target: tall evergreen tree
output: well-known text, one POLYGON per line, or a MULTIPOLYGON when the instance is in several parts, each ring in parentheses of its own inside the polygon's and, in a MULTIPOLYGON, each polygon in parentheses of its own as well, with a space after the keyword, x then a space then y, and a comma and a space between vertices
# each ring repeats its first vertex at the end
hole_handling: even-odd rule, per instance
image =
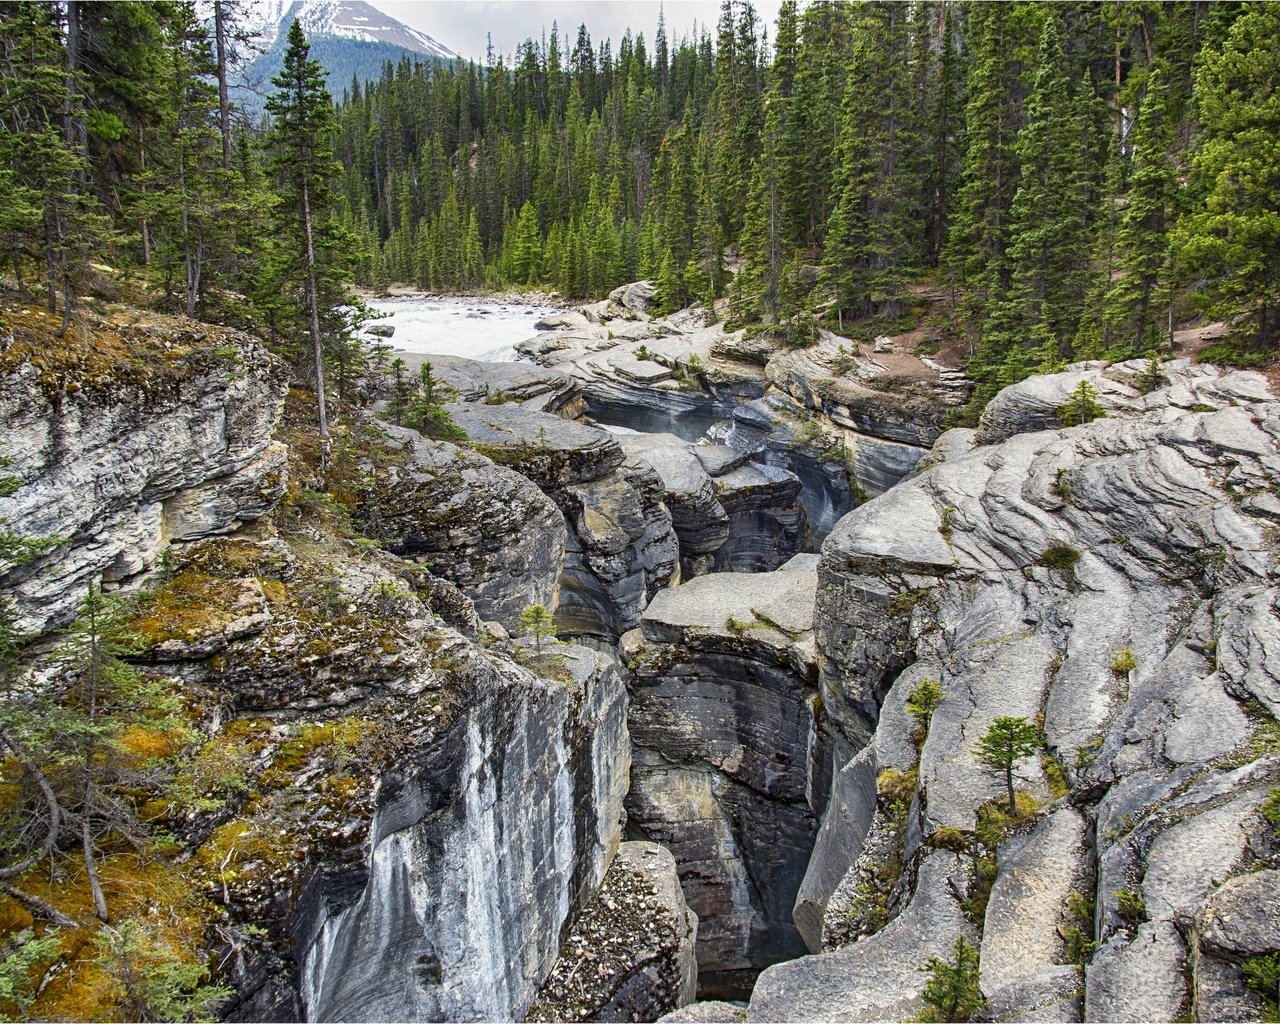
POLYGON ((1199 200, 1179 224, 1174 243, 1185 274, 1194 284, 1203 311, 1225 319, 1248 317, 1241 332, 1269 356, 1280 314, 1280 156, 1280 6, 1252 2, 1232 24, 1221 44, 1205 51, 1195 77, 1199 134, 1191 165, 1192 189, 1199 200))
POLYGON ((859 6, 854 20, 852 50, 842 119, 835 205, 828 224, 824 262, 835 291, 835 304, 841 327, 846 312, 856 317, 878 312, 894 317, 901 312, 906 280, 914 258, 914 222, 918 184, 913 156, 917 141, 917 126, 909 99, 909 41, 908 4, 887 2, 859 6))
POLYGON ((339 268, 326 258, 329 254, 317 243, 319 223, 334 203, 329 181, 335 169, 331 141, 333 122, 332 99, 325 85, 325 73, 318 62, 310 58, 310 47, 296 18, 290 26, 282 71, 272 81, 278 91, 267 100, 267 108, 274 118, 271 131, 272 169, 282 193, 276 213, 290 240, 282 277, 300 282, 307 313, 307 327, 312 349, 319 433, 324 441, 329 433, 325 399, 324 348, 321 327, 321 287, 339 268))
POLYGON ((1034 86, 1026 104, 1027 122, 1015 143, 1022 175, 1010 209, 1007 257, 1011 268, 1009 290, 996 292, 989 302, 985 313, 979 372, 988 386, 1018 379, 1037 363, 1054 365, 1068 354, 1081 312, 1088 254, 1084 212, 1085 158, 1083 140, 1055 18, 1048 17, 1041 33, 1034 86))
POLYGON ((1176 171, 1168 156, 1171 143, 1166 94, 1160 69, 1155 66, 1146 79, 1146 89, 1130 141, 1133 156, 1126 201, 1116 233, 1115 266, 1118 278, 1105 296, 1103 315, 1110 343, 1107 356, 1126 358, 1151 351, 1170 332, 1173 266, 1169 235, 1172 225, 1178 185, 1176 171))

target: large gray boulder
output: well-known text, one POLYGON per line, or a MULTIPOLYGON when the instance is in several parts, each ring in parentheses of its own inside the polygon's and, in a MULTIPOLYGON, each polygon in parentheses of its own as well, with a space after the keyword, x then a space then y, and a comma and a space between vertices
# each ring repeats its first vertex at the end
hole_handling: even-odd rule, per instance
POLYGON ((523 475, 456 445, 424 439, 415 432, 378 421, 370 428, 382 437, 372 439, 355 514, 365 534, 398 555, 429 561, 432 571, 456 584, 473 601, 482 618, 499 621, 508 629, 515 629, 522 610, 533 603, 555 608, 566 547, 565 523, 556 505, 523 475))

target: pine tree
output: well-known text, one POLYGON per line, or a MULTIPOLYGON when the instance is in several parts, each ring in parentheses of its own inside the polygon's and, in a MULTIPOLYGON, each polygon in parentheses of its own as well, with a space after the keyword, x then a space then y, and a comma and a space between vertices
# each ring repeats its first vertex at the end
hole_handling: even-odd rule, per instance
POLYGON ((1192 189, 1199 200, 1178 225, 1174 249, 1187 277, 1202 282, 1198 289, 1200 307, 1210 315, 1230 320, 1238 316, 1249 318, 1239 332, 1269 356, 1280 311, 1280 173, 1280 92, 1274 85, 1280 78, 1280 6, 1250 3, 1232 25, 1221 45, 1205 51, 1195 77, 1200 134, 1191 161, 1192 189))
POLYGON ((276 214, 299 250, 289 253, 289 263, 284 266, 285 277, 300 277, 308 316, 307 326, 312 349, 319 435, 327 444, 329 429, 325 400, 324 349, 321 327, 321 285, 332 281, 335 268, 323 246, 317 245, 318 226, 333 202, 329 181, 334 169, 331 141, 333 122, 332 102, 320 64, 310 58, 310 47, 297 20, 289 28, 282 72, 272 80, 278 91, 267 100, 267 108, 274 118, 269 139, 273 148, 272 170, 282 191, 276 214))
POLYGON ((835 291, 835 306, 841 329, 846 312, 856 317, 877 313, 895 317, 900 311, 915 252, 912 227, 918 184, 911 156, 918 140, 908 89, 909 32, 906 3, 884 3, 862 5, 856 10, 840 141, 837 198, 828 225, 824 262, 835 291))
POLYGON ((1040 738, 1036 727, 1024 718, 1012 716, 999 716, 979 740, 974 752, 981 764, 1003 777, 1006 788, 1008 813, 1014 816, 1017 812, 1016 796, 1013 780, 1013 772, 1018 763, 1036 754, 1040 748, 1040 738))
POLYGON ((34 2, 13 5, 0 20, 0 48, 4 61, 4 132, 0 136, 0 160, 12 189, 12 202, 6 199, 0 222, 10 240, 10 252, 18 279, 26 259, 37 259, 43 268, 48 309, 53 313, 59 309, 58 290, 61 294, 62 322, 55 336, 61 337, 68 327, 75 299, 75 286, 105 233, 106 225, 94 197, 85 187, 88 165, 77 127, 84 119, 80 74, 63 49, 57 4, 34 2))

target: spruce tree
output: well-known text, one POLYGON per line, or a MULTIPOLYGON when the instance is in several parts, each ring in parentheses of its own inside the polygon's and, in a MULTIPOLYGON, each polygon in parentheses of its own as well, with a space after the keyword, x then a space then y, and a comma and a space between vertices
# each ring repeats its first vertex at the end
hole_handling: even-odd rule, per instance
POLYGON ((874 312, 893 317, 899 315, 915 256, 913 227, 918 186, 916 153, 918 126, 909 101, 909 39, 908 4, 887 2, 858 6, 854 17, 851 53, 842 119, 835 205, 828 224, 824 263, 835 291, 837 319, 842 328, 844 315, 864 316, 874 312))
POLYGON ((1177 176, 1169 157, 1170 143, 1165 90, 1158 66, 1152 69, 1130 142, 1134 158, 1123 213, 1116 231, 1115 264, 1118 278, 1105 297, 1104 319, 1110 344, 1106 355, 1112 358, 1128 358, 1156 349, 1168 332, 1172 298, 1172 264, 1169 237, 1177 191, 1177 176))
POLYGON ((1041 33, 1034 86, 1026 104, 1027 123, 1017 138, 1016 150, 1021 166, 1020 182, 1010 210, 1007 259, 1011 268, 1009 289, 997 289, 985 309, 979 373, 987 384, 1005 384, 1021 378, 1034 367, 1054 368, 1067 355, 1079 322, 1088 252, 1082 193, 1086 170, 1081 130, 1054 17, 1048 17, 1041 33))
POLYGON ((332 147, 333 109, 322 66, 310 57, 310 47, 297 19, 290 24, 282 72, 271 80, 278 90, 267 101, 267 109, 274 119, 271 128, 272 168, 281 192, 276 218, 291 238, 287 264, 283 265, 285 279, 300 279, 307 313, 307 327, 312 350, 319 434, 326 443, 329 434, 325 400, 324 349, 321 327, 321 287, 338 269, 326 258, 329 254, 317 243, 319 224, 334 203, 330 183, 334 168, 332 147))

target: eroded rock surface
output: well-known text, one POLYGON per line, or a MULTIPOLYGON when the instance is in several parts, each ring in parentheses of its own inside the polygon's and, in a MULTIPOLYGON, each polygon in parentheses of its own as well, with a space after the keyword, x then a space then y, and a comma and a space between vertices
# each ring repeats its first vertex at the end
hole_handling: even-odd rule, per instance
POLYGON ((816 832, 818 807, 828 782, 821 775, 826 759, 815 703, 812 633, 814 573, 793 571, 768 574, 711 574, 660 593, 645 612, 640 629, 623 636, 622 651, 632 670, 629 722, 634 745, 631 795, 626 798, 630 829, 669 848, 675 856, 688 902, 699 917, 698 961, 701 993, 745 996, 758 969, 799 952, 804 948, 790 912, 816 832))
POLYGON ((566 528, 557 506, 524 476, 454 444, 425 440, 415 432, 378 421, 365 429, 381 434, 382 441, 372 437, 356 514, 367 534, 398 555, 429 560, 434 572, 452 581, 473 600, 482 618, 498 621, 513 630, 524 607, 535 603, 554 608, 566 545, 566 528))
MULTIPOLYGON (((1145 364, 1087 365, 1011 388, 996 399, 977 433, 978 448, 951 444, 934 466, 845 517, 823 546, 815 621, 823 702, 837 734, 837 755, 862 750, 838 780, 805 886, 807 905, 855 919, 860 940, 844 949, 774 966, 762 975, 752 996, 751 1019, 899 1019, 916 1011, 925 976, 916 969, 935 942, 966 934, 982 943, 982 992, 1000 1019, 1175 1019, 1197 999, 1225 1016, 1241 1012, 1238 960, 1186 939, 1191 922, 1212 920, 1222 883, 1275 863, 1276 839, 1258 808, 1280 776, 1280 754, 1273 747, 1276 677, 1262 653, 1277 643, 1274 488, 1280 468, 1280 410, 1258 376, 1166 363, 1164 386, 1143 395, 1135 383, 1145 364), (1003 714, 1043 722, 1045 755, 1018 763, 1019 816, 1001 819, 1001 779, 980 765, 972 748, 992 720, 1003 714), (1084 426, 1024 432, 1045 425, 1080 379, 1095 379, 1107 416, 1084 426), (904 700, 923 679, 936 680, 946 693, 917 749, 904 700), (973 851, 995 872, 988 883, 974 873, 973 851)), ((852 937, 827 918, 825 934, 852 937)))
POLYGON ((63 367, 58 362, 58 346, 47 336, 10 336, 0 376, 0 420, 5 426, 4 457, 13 461, 4 472, 21 482, 12 495, 0 498, 0 520, 27 536, 53 545, 29 566, 6 566, 0 582, 15 603, 20 627, 37 634, 69 623, 90 584, 118 585, 133 582, 154 565, 168 544, 228 532, 267 513, 284 491, 285 447, 273 438, 285 402, 286 376, 283 364, 245 334, 201 325, 198 329, 166 320, 154 326, 128 326, 95 336, 92 359, 63 367))

